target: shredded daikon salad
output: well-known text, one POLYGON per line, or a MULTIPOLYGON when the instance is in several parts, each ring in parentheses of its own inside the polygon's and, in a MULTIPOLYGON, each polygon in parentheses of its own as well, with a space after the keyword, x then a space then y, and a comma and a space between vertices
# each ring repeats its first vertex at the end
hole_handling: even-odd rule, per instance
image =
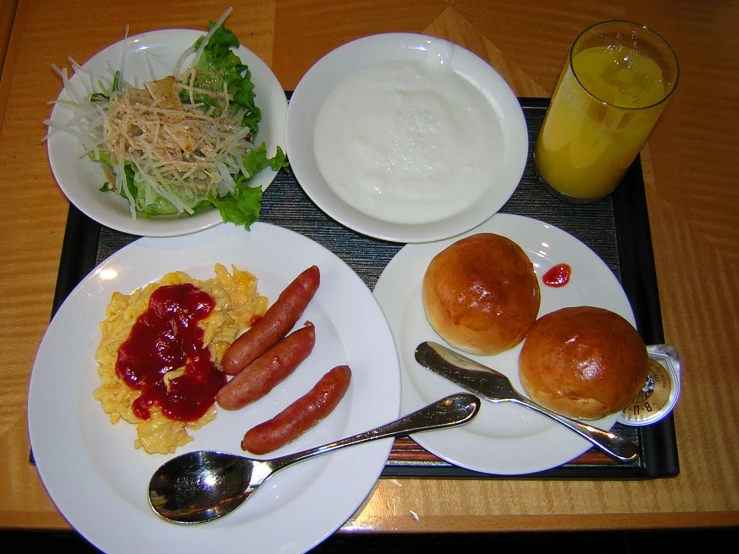
MULTIPOLYGON (((222 24, 230 9, 215 23, 211 22, 209 31, 181 55, 170 76, 148 82, 141 89, 123 81, 120 76, 126 59, 108 82, 87 74, 91 87, 82 94, 72 88, 66 69, 55 68, 61 77, 69 100, 59 100, 73 111, 73 120, 63 124, 52 120, 44 122, 50 127, 71 133, 78 138, 88 156, 101 165, 107 179, 100 190, 117 193, 128 200, 132 218, 162 216, 189 216, 211 206, 219 209, 224 220, 248 226, 259 218, 262 195, 261 187, 249 187, 248 180, 266 166, 276 171, 288 164, 280 146, 272 158, 268 157, 265 144, 255 145, 253 141, 262 115, 255 103, 254 87, 249 70, 232 50, 239 47, 238 38, 222 24), (181 72, 182 63, 191 56, 193 61, 181 72)), ((84 76, 85 70, 72 60, 74 72, 84 76)))

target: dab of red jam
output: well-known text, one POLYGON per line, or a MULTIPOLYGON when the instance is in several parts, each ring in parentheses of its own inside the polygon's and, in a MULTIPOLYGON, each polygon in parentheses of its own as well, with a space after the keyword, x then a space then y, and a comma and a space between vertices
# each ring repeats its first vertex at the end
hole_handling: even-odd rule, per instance
POLYGON ((203 347, 203 331, 198 324, 212 312, 215 302, 210 295, 190 283, 159 287, 151 296, 147 311, 138 318, 127 341, 123 343, 118 352, 116 367, 117 374, 132 388, 141 390, 142 394, 134 401, 132 408, 135 415, 141 419, 149 419, 152 405, 158 405, 166 416, 173 420, 194 421, 202 417, 214 403, 216 394, 226 380, 226 376, 216 368, 211 359, 209 350, 203 347), (166 373, 184 366, 185 370, 181 376, 171 379, 167 385, 163 378, 166 373))
POLYGON ((544 274, 541 281, 546 285, 552 287, 561 287, 567 285, 570 279, 571 273, 571 267, 567 264, 558 264, 553 267, 544 274))

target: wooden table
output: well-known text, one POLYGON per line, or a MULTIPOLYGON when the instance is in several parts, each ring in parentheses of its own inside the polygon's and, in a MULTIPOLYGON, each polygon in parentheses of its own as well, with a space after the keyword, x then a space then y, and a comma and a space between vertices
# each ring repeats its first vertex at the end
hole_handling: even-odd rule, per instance
MULTIPOLYGON (((735 315, 739 302, 739 180, 735 162, 739 146, 739 89, 737 85, 739 6, 736 2, 537 0, 510 2, 415 0, 364 2, 266 0, 240 3, 227 22, 244 44, 272 67, 285 89, 291 91, 314 62, 341 43, 369 34, 394 31, 416 32, 442 37, 461 44, 489 61, 509 82, 518 96, 550 96, 570 43, 581 29, 598 20, 622 18, 640 21, 659 31, 675 48, 682 68, 677 92, 642 153, 665 337, 680 350, 684 366, 682 398, 675 413, 681 471, 677 478, 637 482, 502 480, 381 479, 363 507, 344 525, 344 530, 407 531, 462 531, 669 528, 739 524, 739 321, 735 315)), ((0 527, 63 528, 68 526, 47 495, 34 466, 30 464, 26 417, 27 387, 35 353, 49 320, 68 206, 49 169, 43 137, 44 121, 61 86, 50 65, 65 63, 68 55, 82 63, 102 48, 121 39, 127 23, 131 34, 162 28, 203 28, 207 19, 217 19, 226 7, 221 1, 170 2, 166 9, 153 8, 152 2, 3 0, 0 11, 0 61, 5 58, 0 85, 0 191, 4 213, 0 220, 0 313, 6 314, 0 329, 0 527)))

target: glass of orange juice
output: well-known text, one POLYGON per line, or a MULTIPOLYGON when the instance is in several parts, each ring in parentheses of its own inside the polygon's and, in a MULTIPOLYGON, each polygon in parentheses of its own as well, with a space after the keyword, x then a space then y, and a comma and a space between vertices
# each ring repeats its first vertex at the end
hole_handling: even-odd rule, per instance
POLYGON ((606 196, 616 187, 644 144, 676 86, 679 75, 678 60, 668 43, 655 32, 642 25, 626 21, 608 21, 591 26, 580 34, 573 44, 553 96, 535 145, 534 160, 539 177, 554 194, 573 202, 590 202, 606 196))

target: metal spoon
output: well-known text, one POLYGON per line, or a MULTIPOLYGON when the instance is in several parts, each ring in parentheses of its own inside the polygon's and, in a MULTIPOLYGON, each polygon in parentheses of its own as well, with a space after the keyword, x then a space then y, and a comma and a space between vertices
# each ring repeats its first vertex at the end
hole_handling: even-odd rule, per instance
POLYGON ((265 480, 275 473, 293 464, 346 447, 352 446, 369 441, 455 426, 468 422, 476 415, 480 407, 480 400, 472 394, 462 393, 449 396, 395 421, 372 430, 304 451, 272 459, 259 460, 217 451, 195 451, 178 456, 163 464, 154 474, 149 485, 149 501, 153 510, 164 519, 173 523, 193 524, 207 522, 221 517, 233 511, 246 501, 265 480))

